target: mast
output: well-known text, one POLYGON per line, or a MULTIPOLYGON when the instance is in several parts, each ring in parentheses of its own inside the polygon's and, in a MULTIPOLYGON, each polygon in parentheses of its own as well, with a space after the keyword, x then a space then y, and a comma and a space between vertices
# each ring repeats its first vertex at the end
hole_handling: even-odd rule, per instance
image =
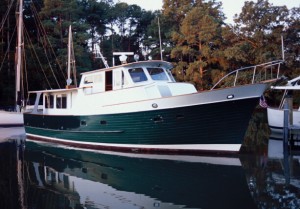
POLYGON ((16 90, 15 94, 16 104, 16 109, 18 113, 20 111, 21 99, 21 91, 20 93, 21 87, 21 74, 22 56, 22 43, 23 23, 23 0, 20 0, 19 3, 19 10, 17 13, 18 17, 17 20, 17 42, 16 61, 16 81, 15 85, 16 90))
POLYGON ((72 29, 70 24, 69 28, 68 43, 68 53, 67 70, 67 86, 65 87, 69 88, 74 87, 74 86, 71 86, 72 81, 71 76, 71 69, 72 71, 74 80, 74 84, 76 88, 77 84, 76 75, 76 69, 74 53, 73 41, 72 34, 72 29))
POLYGON ((68 55, 67 70, 67 86, 71 86, 70 85, 72 82, 71 77, 70 79, 71 69, 71 50, 72 36, 71 32, 72 34, 71 24, 69 27, 68 45, 68 55))

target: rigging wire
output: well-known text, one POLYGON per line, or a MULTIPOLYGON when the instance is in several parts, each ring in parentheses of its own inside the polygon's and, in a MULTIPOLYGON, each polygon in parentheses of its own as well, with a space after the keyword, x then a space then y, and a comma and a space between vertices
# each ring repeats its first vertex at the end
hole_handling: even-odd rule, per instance
POLYGON ((8 16, 13 4, 14 0, 12 0, 10 4, 9 6, 8 4, 8 8, 5 14, 3 19, 2 20, 0 27, 0 31, 2 31, 3 28, 8 16))
MULTIPOLYGON (((42 33, 42 35, 41 36, 44 41, 42 41, 43 47, 45 51, 46 55, 47 54, 46 49, 50 48, 51 52, 54 57, 59 69, 61 72, 65 80, 66 80, 66 72, 63 71, 59 61, 55 53, 50 41, 48 37, 45 29, 39 17, 36 7, 35 8, 34 4, 31 4, 31 10, 33 11, 35 19, 34 17, 34 21, 35 20, 37 26, 42 33), (45 44, 47 43, 49 47, 46 47, 45 44)), ((53 71, 53 75, 55 76, 52 67, 51 68, 52 72, 53 71)))
POLYGON ((49 85, 50 89, 51 87, 51 85, 46 75, 45 71, 42 66, 41 62, 36 52, 36 49, 35 51, 31 40, 29 37, 29 35, 27 29, 25 28, 26 35, 28 38, 28 42, 30 43, 31 47, 33 50, 32 50, 34 53, 35 57, 36 57, 39 64, 41 68, 43 73, 48 85, 49 85))
POLYGON ((8 43, 8 46, 3 59, 1 63, 0 70, 1 73, 4 63, 4 62, 9 52, 10 46, 13 38, 16 31, 16 27, 15 27, 12 35, 11 38, 8 43))
MULTIPOLYGON (((39 15, 35 6, 33 2, 31 2, 30 6, 34 19, 37 30, 40 31, 41 35, 40 35, 42 47, 44 50, 45 55, 50 69, 53 76, 58 87, 61 88, 56 75, 55 71, 50 63, 50 58, 54 58, 59 70, 61 71, 61 74, 66 81, 66 73, 62 68, 57 56, 56 55, 49 39, 46 33, 46 31, 39 17, 39 15)), ((34 55, 37 59, 38 64, 40 67, 48 85, 52 89, 51 85, 47 76, 45 70, 42 66, 41 61, 38 57, 37 53, 34 49, 33 44, 29 37, 30 37, 28 32, 26 28, 24 27, 25 32, 30 45, 34 55)), ((12 0, 7 10, 3 19, 2 20, 0 27, 0 31, 2 30, 14 2, 14 0, 12 0)), ((0 72, 2 71, 4 64, 5 59, 7 56, 9 52, 9 47, 8 49, 4 55, 4 58, 1 63, 0 68, 0 72)), ((26 78, 27 88, 26 86, 28 92, 28 83, 27 70, 28 69, 24 69, 26 78)), ((8 45, 9 46, 10 46, 16 30, 15 26, 11 40, 9 40, 8 45)), ((24 57, 24 62, 25 60, 25 55, 23 55, 24 57)), ((24 65, 25 67, 26 68, 26 65, 24 65)))

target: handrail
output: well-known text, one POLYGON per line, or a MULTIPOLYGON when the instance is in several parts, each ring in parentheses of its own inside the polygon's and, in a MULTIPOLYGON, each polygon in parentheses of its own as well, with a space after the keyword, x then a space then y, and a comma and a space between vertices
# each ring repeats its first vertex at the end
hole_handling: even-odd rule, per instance
MULTIPOLYGON (((243 72, 251 70, 253 71, 252 74, 251 84, 253 84, 255 83, 255 79, 257 76, 258 67, 266 70, 271 67, 278 65, 276 76, 277 77, 273 79, 278 79, 279 77, 280 65, 285 61, 281 60, 276 60, 274 61, 273 61, 256 65, 240 68, 229 73, 222 77, 211 89, 212 90, 216 88, 220 83, 230 76, 234 75, 235 76, 234 79, 233 86, 235 86, 237 85, 238 77, 241 73, 239 72, 243 71, 243 72)), ((265 79, 267 76, 266 71, 265 73, 265 79)), ((267 80, 266 78, 265 80, 267 80)), ((262 80, 261 81, 262 83, 262 80)))

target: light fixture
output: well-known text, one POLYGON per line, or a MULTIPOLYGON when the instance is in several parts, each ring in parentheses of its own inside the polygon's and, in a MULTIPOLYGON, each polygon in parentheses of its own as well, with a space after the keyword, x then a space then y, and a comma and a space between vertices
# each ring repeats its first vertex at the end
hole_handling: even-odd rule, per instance
POLYGON ((137 63, 139 60, 139 55, 137 54, 134 55, 134 59, 137 63))
POLYGON ((122 64, 126 64, 127 62, 127 56, 123 54, 120 56, 119 55, 119 60, 120 60, 122 64))

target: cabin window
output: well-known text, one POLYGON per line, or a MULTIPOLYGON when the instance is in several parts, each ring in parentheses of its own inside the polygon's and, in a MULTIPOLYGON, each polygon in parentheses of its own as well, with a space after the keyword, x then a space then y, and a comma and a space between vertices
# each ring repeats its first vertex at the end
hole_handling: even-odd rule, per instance
POLYGON ((66 109, 67 107, 67 95, 65 94, 61 94, 63 95, 57 95, 56 98, 56 108, 59 109, 66 109))
POLYGON ((93 76, 87 76, 86 78, 85 76, 84 83, 85 84, 89 84, 93 83, 93 76))
POLYGON ((134 83, 135 81, 135 83, 140 82, 147 81, 147 78, 145 73, 143 69, 141 68, 136 68, 132 69, 129 69, 128 71, 134 83))
POLYGON ((169 79, 170 78, 172 82, 176 82, 171 72, 172 71, 168 69, 166 70, 168 75, 169 75, 169 79))
POLYGON ((162 68, 147 68, 147 70, 153 80, 168 81, 168 78, 165 72, 162 68))
MULTIPOLYGON (((26 105, 30 106, 35 105, 36 99, 38 95, 39 94, 33 93, 32 93, 28 95, 28 99, 26 101, 26 105)), ((42 97, 39 97, 38 105, 43 105, 43 102, 42 97)))
POLYGON ((124 85, 128 85, 128 82, 126 77, 125 76, 123 70, 122 72, 122 87, 124 85))
POLYGON ((45 104, 46 102, 45 107, 46 108, 54 108, 54 95, 45 95, 45 104))

